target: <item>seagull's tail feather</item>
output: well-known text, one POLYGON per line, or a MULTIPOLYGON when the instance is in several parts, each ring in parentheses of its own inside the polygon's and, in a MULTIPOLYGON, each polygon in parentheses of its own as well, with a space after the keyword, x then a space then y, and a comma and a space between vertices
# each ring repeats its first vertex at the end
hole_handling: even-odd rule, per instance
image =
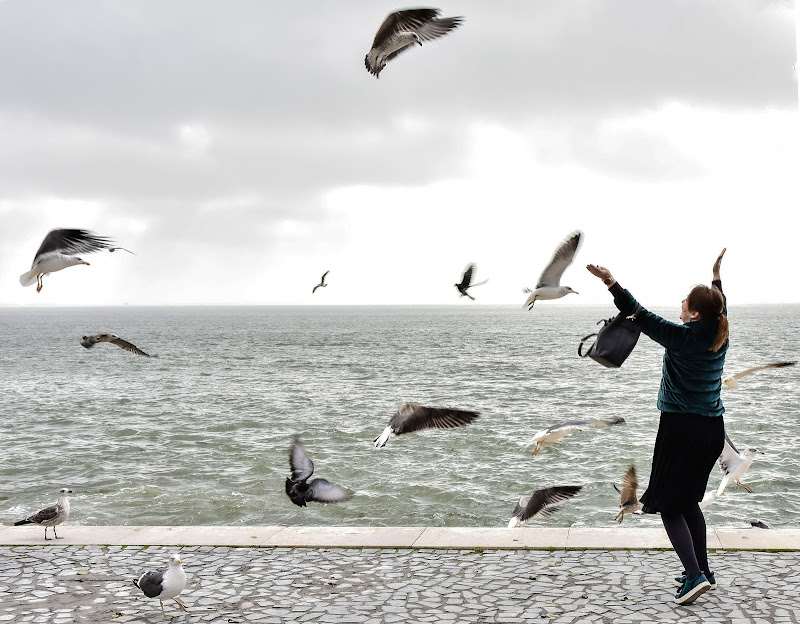
POLYGON ((23 287, 31 286, 35 283, 38 274, 35 269, 31 269, 31 270, 21 275, 19 279, 20 283, 23 287))
POLYGON ((26 519, 27 520, 24 520, 18 521, 14 523, 14 526, 16 526, 28 524, 32 524, 32 522, 31 521, 26 519))
POLYGON ((386 427, 382 433, 374 439, 374 444, 376 448, 380 448, 384 446, 392 434, 392 430, 391 427, 386 427))
POLYGON ((133 583, 137 588, 141 589, 140 585, 139 584, 138 579, 133 579, 133 583))

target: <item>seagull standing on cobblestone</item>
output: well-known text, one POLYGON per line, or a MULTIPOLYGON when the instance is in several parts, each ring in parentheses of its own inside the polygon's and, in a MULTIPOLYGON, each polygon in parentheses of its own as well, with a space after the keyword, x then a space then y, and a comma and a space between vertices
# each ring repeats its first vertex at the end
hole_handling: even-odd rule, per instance
POLYGON ((186 606, 176 597, 184 590, 186 583, 186 574, 182 567, 182 561, 179 554, 171 554, 169 565, 165 570, 155 571, 149 571, 143 574, 137 579, 133 581, 134 585, 144 593, 146 597, 159 599, 164 617, 168 618, 164 609, 163 600, 173 599, 178 605, 181 611, 187 611, 186 606))
POLYGON ((55 527, 67 520, 70 512, 70 506, 67 494, 72 494, 72 490, 65 488, 59 490, 58 500, 56 504, 43 509, 24 520, 18 521, 13 524, 16 526, 27 524, 36 524, 45 528, 44 540, 47 540, 47 528, 52 526, 55 539, 62 539, 57 536, 55 527))

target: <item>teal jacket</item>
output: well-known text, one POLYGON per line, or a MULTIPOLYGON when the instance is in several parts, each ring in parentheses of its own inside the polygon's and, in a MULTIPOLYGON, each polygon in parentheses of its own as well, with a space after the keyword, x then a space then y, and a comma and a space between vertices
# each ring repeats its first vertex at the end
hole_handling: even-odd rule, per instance
MULTIPOLYGON (((725 411, 721 398, 721 379, 728 345, 727 341, 716 353, 710 350, 718 325, 718 319, 702 319, 684 324, 671 322, 641 307, 634 321, 645 335, 665 347, 662 370, 662 379, 656 406, 663 412, 692 413, 708 416, 721 416, 725 411)), ((622 313, 631 314, 639 304, 627 290, 623 290, 615 296, 614 303, 622 313)), ((727 303, 724 297, 724 313, 727 314, 727 303)))

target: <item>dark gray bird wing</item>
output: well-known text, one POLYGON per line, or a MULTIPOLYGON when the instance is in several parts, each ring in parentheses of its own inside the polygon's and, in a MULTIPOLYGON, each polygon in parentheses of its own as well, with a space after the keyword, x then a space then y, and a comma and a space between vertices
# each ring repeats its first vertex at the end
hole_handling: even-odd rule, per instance
POLYGON ((578 493, 582 488, 582 486, 556 486, 535 491, 528 500, 526 505, 518 514, 515 508, 515 515, 523 522, 538 515, 543 516, 551 515, 556 511, 568 500, 578 493))
POLYGON ((462 279, 460 284, 458 285, 459 289, 465 289, 469 287, 471 283, 473 273, 476 268, 476 264, 469 264, 466 268, 462 275, 462 279))
POLYGON ((618 424, 622 424, 625 423, 625 419, 622 417, 616 416, 618 417, 612 417, 608 419, 600 419, 589 422, 592 426, 600 428, 607 427, 618 424))
POLYGON ((159 596, 163 589, 162 585, 166 570, 160 571, 149 571, 141 575, 138 580, 134 580, 134 584, 149 598, 155 598, 159 596))
POLYGON ((450 408, 428 407, 409 402, 403 405, 399 411, 394 414, 390 420, 389 425, 396 435, 432 428, 447 429, 467 425, 479 416, 478 412, 450 408))
POLYGON ((290 450, 289 462, 292 473, 291 480, 295 482, 304 481, 308 479, 313 474, 314 468, 314 464, 308 455, 299 439, 295 439, 290 450))
POLYGON ((107 341, 125 350, 135 354, 149 357, 149 354, 148 354, 131 343, 117 336, 114 336, 113 339, 107 341))
POLYGON ((40 523, 45 522, 54 518, 58 515, 58 505, 54 505, 43 509, 26 519, 30 522, 39 524, 40 523))
POLYGON ((440 13, 441 9, 423 8, 398 11, 390 14, 386 17, 377 32, 371 48, 377 48, 396 33, 401 32, 416 32, 426 23, 436 18, 440 13))
POLYGON ((628 469, 623 477, 622 484, 622 488, 618 490, 620 494, 620 507, 637 503, 638 499, 637 495, 638 481, 635 466, 631 465, 628 469))
POLYGON ((53 229, 47 234, 35 256, 32 264, 32 268, 41 256, 50 253, 61 253, 67 255, 90 253, 109 248, 113 243, 112 239, 100 236, 88 230, 74 229, 53 229))
POLYGON ((341 487, 321 478, 317 478, 310 482, 308 491, 306 495, 306 500, 329 503, 343 502, 351 498, 353 494, 341 487))
POLYGON ((582 233, 577 231, 572 234, 557 247, 552 258, 543 271, 536 286, 538 288, 545 286, 559 286, 563 273, 573 260, 579 247, 582 233))

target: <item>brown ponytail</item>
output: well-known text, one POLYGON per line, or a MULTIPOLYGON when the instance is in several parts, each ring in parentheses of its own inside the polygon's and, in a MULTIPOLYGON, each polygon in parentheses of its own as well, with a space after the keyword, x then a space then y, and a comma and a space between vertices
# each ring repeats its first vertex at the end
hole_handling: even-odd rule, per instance
POLYGON ((717 318, 719 322, 717 330, 713 341, 710 350, 717 352, 725 343, 728 339, 729 325, 726 315, 723 313, 724 307, 724 299, 722 294, 717 288, 710 288, 704 285, 697 285, 692 290, 687 297, 687 307, 690 312, 697 312, 701 319, 708 319, 717 318))

